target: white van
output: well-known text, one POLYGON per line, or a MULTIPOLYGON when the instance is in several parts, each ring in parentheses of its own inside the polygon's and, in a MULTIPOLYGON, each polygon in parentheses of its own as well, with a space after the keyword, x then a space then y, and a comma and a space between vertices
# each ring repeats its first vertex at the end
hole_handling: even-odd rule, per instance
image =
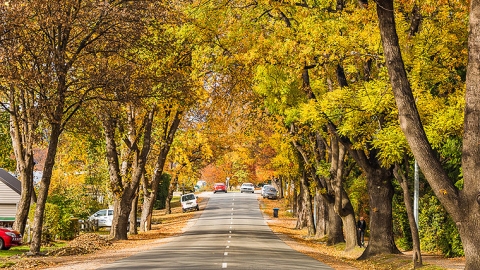
POLYGON ((90 221, 97 220, 98 222, 98 227, 110 227, 112 226, 113 216, 113 209, 103 209, 98 211, 91 216, 89 218, 90 221))
POLYGON ((198 197, 193 193, 189 193, 181 196, 181 203, 183 212, 189 211, 190 210, 194 210, 198 211, 199 210, 199 206, 197 201, 198 197))

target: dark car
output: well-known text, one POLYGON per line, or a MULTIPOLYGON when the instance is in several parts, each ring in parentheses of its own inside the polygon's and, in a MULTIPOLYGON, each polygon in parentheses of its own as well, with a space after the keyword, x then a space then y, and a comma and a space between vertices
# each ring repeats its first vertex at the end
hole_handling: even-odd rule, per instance
POLYGON ((21 234, 17 231, 11 229, 0 227, 0 250, 7 250, 14 246, 20 246, 22 243, 22 238, 21 234))
POLYGON ((217 183, 215 184, 214 185, 214 193, 218 192, 222 192, 227 193, 227 188, 225 184, 223 183, 217 183))
POLYGON ((277 191, 274 187, 270 186, 266 188, 265 189, 263 195, 262 193, 263 198, 273 199, 277 199, 278 197, 277 191))

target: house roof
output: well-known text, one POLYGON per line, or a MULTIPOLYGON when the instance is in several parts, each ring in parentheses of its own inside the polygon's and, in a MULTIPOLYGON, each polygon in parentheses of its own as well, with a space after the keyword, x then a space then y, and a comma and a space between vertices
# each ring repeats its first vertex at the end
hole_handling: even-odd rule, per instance
POLYGON ((21 182, 16 178, 6 171, 0 168, 0 181, 1 181, 6 185, 19 194, 21 194, 21 182))

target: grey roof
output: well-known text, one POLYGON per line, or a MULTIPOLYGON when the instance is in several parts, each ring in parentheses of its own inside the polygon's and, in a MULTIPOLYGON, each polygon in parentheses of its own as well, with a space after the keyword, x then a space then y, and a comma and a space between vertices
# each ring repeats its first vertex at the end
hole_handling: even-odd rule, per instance
POLYGON ((21 182, 16 178, 6 171, 0 168, 0 180, 13 190, 19 194, 21 194, 21 182))

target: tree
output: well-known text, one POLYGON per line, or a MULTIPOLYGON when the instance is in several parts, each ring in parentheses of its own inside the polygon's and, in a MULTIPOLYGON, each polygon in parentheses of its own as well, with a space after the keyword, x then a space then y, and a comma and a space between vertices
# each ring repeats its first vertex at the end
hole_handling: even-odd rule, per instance
POLYGON ((151 147, 151 141, 153 120, 156 110, 155 105, 143 111, 143 117, 138 107, 131 104, 125 108, 109 106, 111 110, 126 113, 127 136, 122 133, 123 141, 126 147, 120 148, 118 141, 117 129, 123 130, 122 123, 117 123, 119 119, 120 115, 115 113, 109 115, 110 110, 103 110, 107 105, 101 110, 108 113, 100 113, 99 117, 102 121, 105 132, 106 150, 110 179, 110 187, 113 193, 114 203, 114 216, 110 235, 114 239, 127 239, 127 234, 128 220, 133 202, 141 180, 144 174, 148 154, 151 147), (139 121, 137 117, 144 118, 139 121))
MULTIPOLYGON (((9 79, 4 85, 3 90, 8 100, 12 124, 12 140, 19 166, 17 167, 23 183, 24 194, 19 211, 23 215, 27 210, 33 168, 32 149, 35 135, 46 134, 47 154, 38 196, 33 227, 33 238, 30 248, 34 254, 40 251, 42 227, 45 207, 58 145, 58 140, 69 120, 78 110, 86 99, 90 98, 95 84, 89 78, 92 56, 99 49, 103 50, 108 45, 110 51, 114 51, 135 38, 139 24, 133 26, 132 21, 141 22, 134 17, 146 11, 146 5, 137 3, 133 4, 122 1, 114 1, 107 4, 90 1, 79 1, 75 2, 63 1, 14 1, 1 6, 5 15, 2 19, 2 33, 8 33, 2 56, 6 60, 9 79), (126 35, 132 39, 123 39, 126 35)), ((22 223, 25 219, 19 216, 18 221, 22 223)))
POLYGON ((459 231, 465 251, 466 263, 465 269, 480 269, 480 257, 477 252, 480 248, 480 235, 472 233, 480 222, 480 196, 478 192, 479 181, 476 175, 480 167, 480 161, 477 157, 480 153, 480 131, 480 82, 479 78, 480 62, 478 55, 480 51, 480 45, 477 41, 480 36, 480 12, 480 1, 470 1, 469 24, 470 31, 468 40, 469 56, 466 79, 463 146, 462 150, 463 186, 462 190, 456 187, 446 172, 427 138, 416 104, 405 68, 395 26, 394 7, 393 0, 383 0, 377 2, 377 12, 385 57, 391 83, 399 113, 400 126, 406 137, 409 145, 424 175, 435 193, 455 222, 459 231))

